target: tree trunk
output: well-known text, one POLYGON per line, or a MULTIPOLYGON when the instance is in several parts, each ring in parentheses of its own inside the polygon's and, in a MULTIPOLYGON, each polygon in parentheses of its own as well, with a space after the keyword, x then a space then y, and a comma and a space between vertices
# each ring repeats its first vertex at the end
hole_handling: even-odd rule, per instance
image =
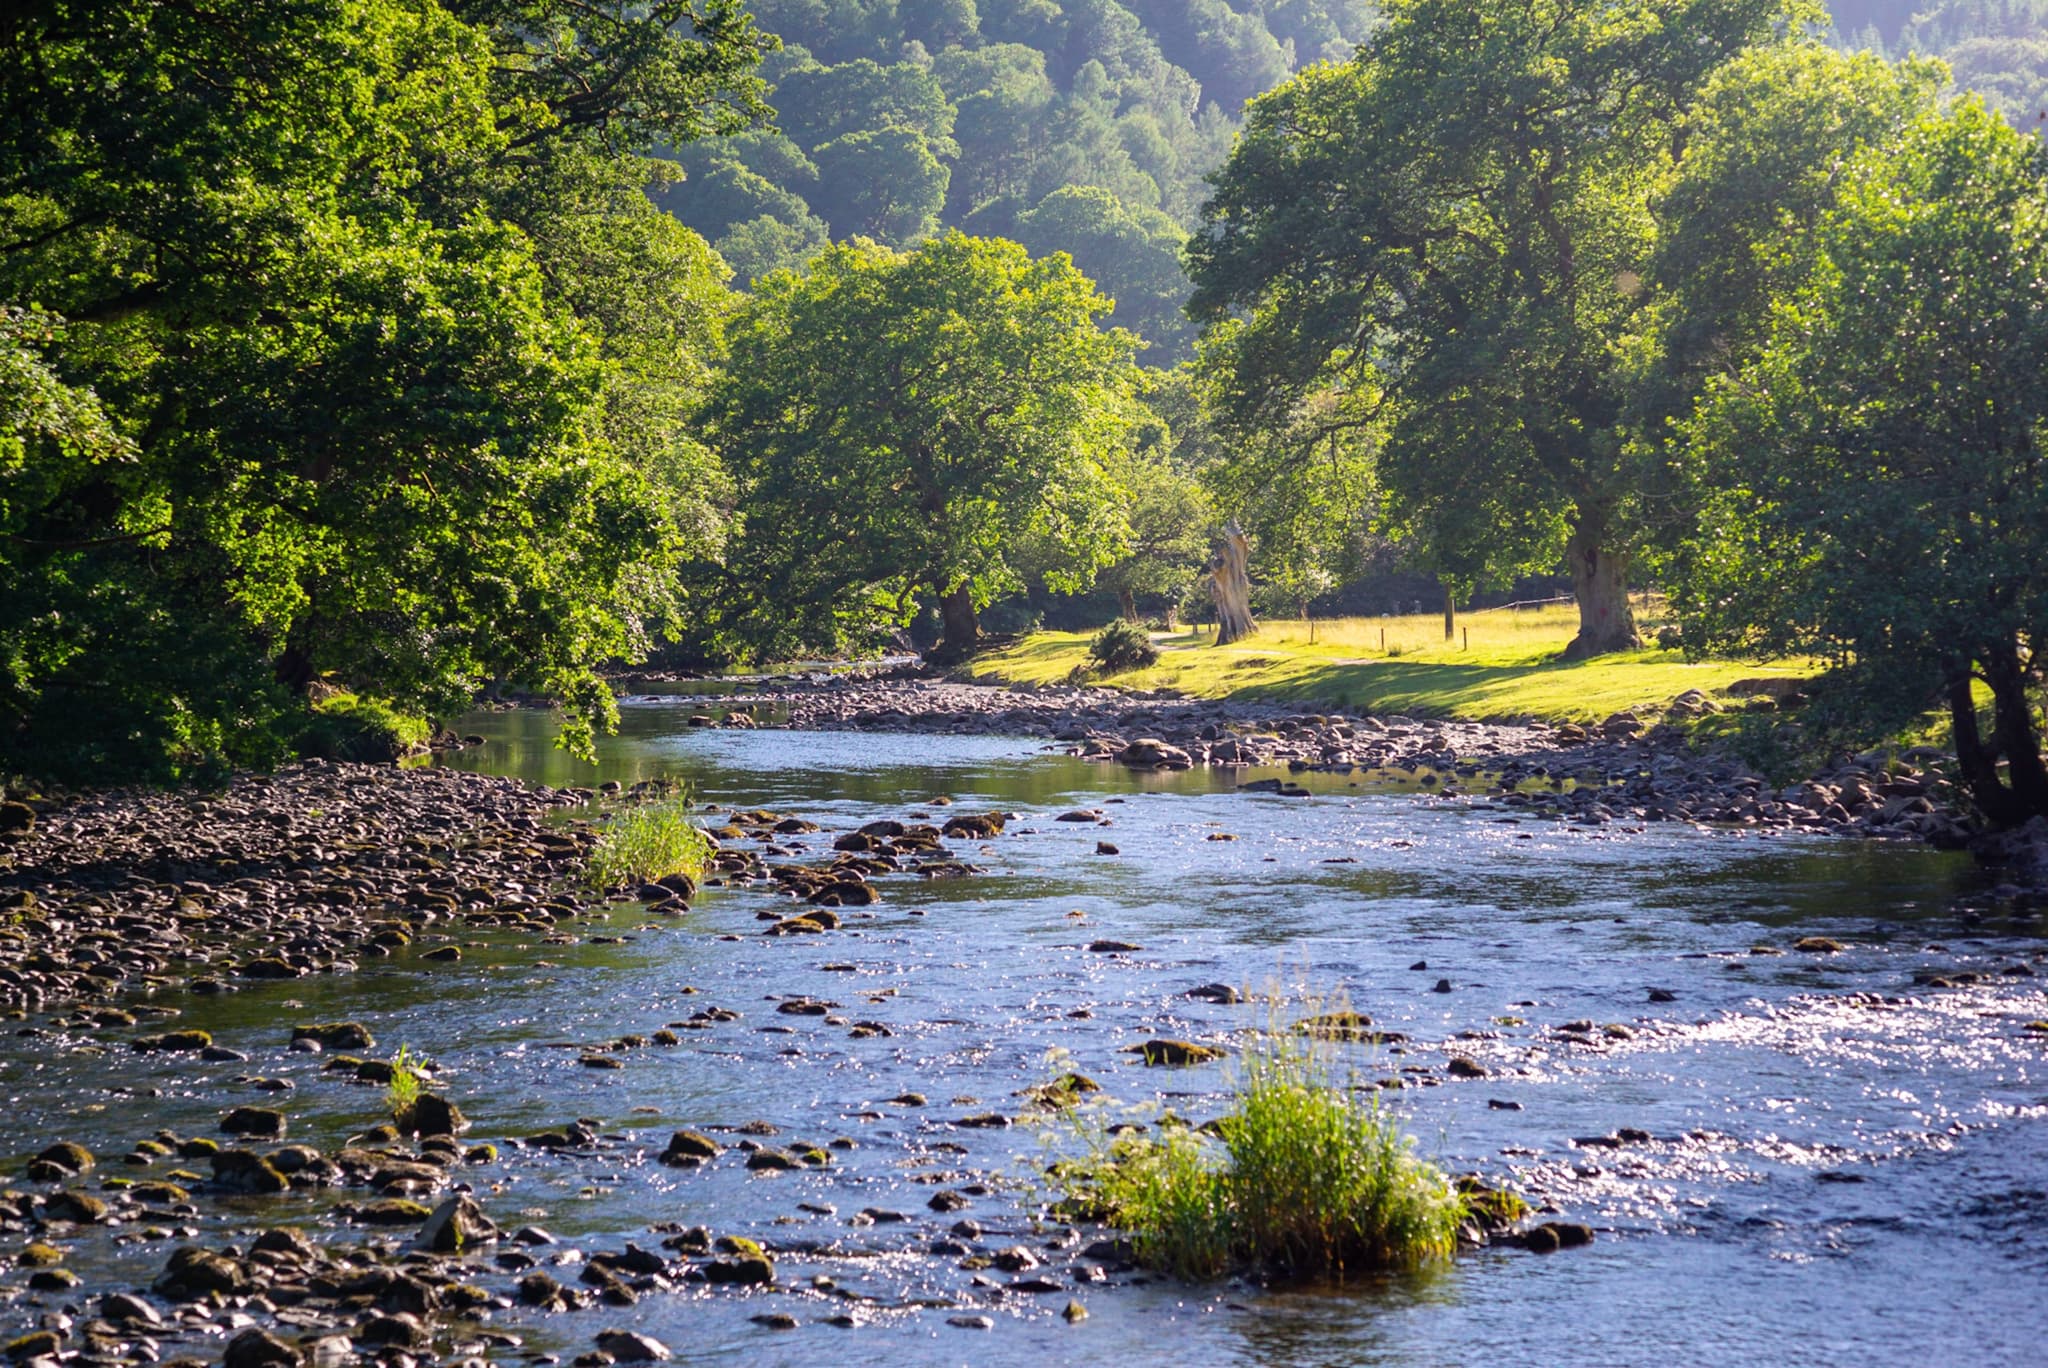
POLYGON ((942 628, 941 640, 932 652, 933 656, 949 660, 961 659, 971 652, 979 637, 978 617, 968 583, 964 582, 940 595, 939 604, 942 628))
POLYGON ((2036 815, 2048 815, 2048 766, 2044 763, 2027 693, 2027 675, 2015 646, 2003 645, 1982 652, 1983 675, 1993 695, 1993 731, 1988 745, 1979 740, 1974 699, 1967 670, 1963 671, 1961 681, 1950 685, 1951 714, 1956 734, 1958 759, 1977 806, 1996 827, 2018 826, 2036 815), (1997 765, 2002 758, 2006 773, 2001 781, 1997 765))
POLYGON ((315 671, 310 653, 300 645, 288 644, 274 662, 274 677, 293 694, 302 699, 308 696, 315 671))
POLYGON ((2014 827, 2026 819, 2016 799, 2000 778, 1997 751, 1984 743, 1979 730, 1971 674, 1965 662, 1952 666, 1947 692, 1952 724, 1952 734, 1960 775, 1981 815, 1995 827, 2014 827))
POLYGON ((1445 585, 1443 593, 1443 616, 1444 638, 1447 643, 1454 638, 1455 628, 1455 610, 1453 592, 1449 585, 1445 585))
POLYGON ((1636 630, 1626 584, 1629 557, 1604 547, 1604 522, 1583 521, 1574 528, 1567 545, 1567 559, 1580 614, 1579 633, 1564 651, 1564 660, 1579 660, 1611 652, 1634 649, 1642 645, 1636 630))
POLYGON ((1134 593, 1130 588, 1119 588, 1116 592, 1122 616, 1133 624, 1140 621, 1134 593))
POLYGON ((1257 626, 1249 606, 1248 558, 1249 548, 1248 539, 1234 518, 1224 527, 1222 543, 1209 562, 1208 575, 1210 594, 1217 608, 1218 624, 1215 644, 1219 646, 1237 641, 1256 632, 1257 626))

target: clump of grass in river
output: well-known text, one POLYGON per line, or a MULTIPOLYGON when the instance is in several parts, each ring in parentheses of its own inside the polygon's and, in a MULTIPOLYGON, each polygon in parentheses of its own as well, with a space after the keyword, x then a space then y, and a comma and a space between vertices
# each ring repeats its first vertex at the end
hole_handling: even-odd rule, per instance
POLYGON ((614 813, 588 856, 584 873, 585 881, 596 890, 612 890, 680 874, 699 880, 714 848, 709 838, 689 820, 689 802, 678 799, 623 808, 614 813))
POLYGON ((423 1088, 422 1071, 427 1062, 423 1056, 413 1054, 408 1047, 402 1045, 390 1061, 391 1071, 386 1090, 386 1103, 392 1117, 402 1123, 410 1116, 423 1088))
POLYGON ((1092 1217, 1128 1233, 1141 1262, 1179 1277, 1202 1280, 1238 1269, 1285 1280, 1326 1280, 1443 1260, 1455 1252, 1467 1202, 1439 1169, 1415 1155, 1413 1142, 1372 1091, 1362 1097, 1338 1071, 1336 1046, 1297 1034, 1274 1031, 1247 1052, 1234 1104, 1227 1115, 1199 1130, 1167 1120, 1146 1131, 1109 1125, 1099 1112, 1073 1123, 1084 1153, 1055 1166, 1065 1213, 1092 1217))

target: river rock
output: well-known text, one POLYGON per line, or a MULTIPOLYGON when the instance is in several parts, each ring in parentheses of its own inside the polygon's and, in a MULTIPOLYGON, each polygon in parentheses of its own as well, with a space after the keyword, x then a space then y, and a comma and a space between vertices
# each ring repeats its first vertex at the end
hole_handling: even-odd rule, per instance
POLYGON ((223 1115, 219 1128, 225 1133, 248 1136, 260 1139, 281 1139, 286 1132, 287 1119, 283 1112, 274 1109, 240 1106, 232 1109, 223 1115))
POLYGON ((36 1155, 36 1162, 60 1166, 75 1175, 91 1170, 95 1165, 95 1156, 82 1145, 67 1141, 50 1145, 36 1155))
POLYGON ((478 1203, 465 1193, 446 1198, 429 1216, 416 1241, 417 1247, 441 1254, 466 1252, 481 1243, 495 1241, 499 1235, 498 1229, 487 1217, 478 1203))
POLYGON ((265 1158, 247 1150, 220 1150, 209 1157, 216 1183, 225 1190, 246 1194, 273 1194, 288 1191, 289 1183, 285 1176, 265 1158))
POLYGON ((1157 738, 1145 737, 1134 740, 1117 753, 1117 759, 1127 767, 1145 769, 1187 769, 1193 766, 1193 759, 1189 752, 1157 738))
POLYGON ((722 1148, 714 1141, 700 1132, 689 1130, 679 1130, 672 1135, 665 1150, 660 1157, 660 1162, 673 1166, 700 1163, 715 1158, 722 1152, 722 1148))
POLYGON ((100 1304, 101 1315, 108 1320, 119 1324, 152 1327, 160 1326, 163 1322, 162 1317, 155 1307, 138 1297, 124 1293, 114 1293, 103 1297, 100 1304))
POLYGON ((706 1282, 728 1285, 765 1285, 775 1282, 775 1271, 772 1261, 764 1256, 747 1256, 738 1258, 714 1261, 702 1266, 706 1282))
POLYGON ((42 1212, 45 1219, 71 1222, 78 1224, 95 1224, 105 1220, 109 1212, 109 1205, 103 1200, 90 1194, 68 1189, 53 1194, 43 1201, 42 1212))
POLYGON ((1148 1066, 1187 1066, 1210 1062, 1223 1058, 1226 1052, 1219 1048, 1183 1040, 1162 1038, 1127 1047, 1121 1052, 1139 1054, 1148 1066))
POLYGON ((351 1021, 297 1025, 292 1032, 292 1040, 309 1039, 328 1050, 366 1050, 374 1048, 375 1040, 371 1032, 362 1023, 351 1021))
POLYGON ((469 1121, 455 1104, 438 1094, 423 1091, 414 1101, 406 1114, 404 1130, 423 1136, 452 1136, 460 1134, 469 1128, 469 1121))
POLYGON ((1594 1232, 1591 1227, 1578 1223, 1546 1222, 1525 1232, 1520 1241, 1530 1252, 1545 1253, 1582 1246, 1593 1242, 1594 1232))
POLYGON ((222 1368, 299 1368, 300 1360, 298 1352, 282 1340, 260 1327, 251 1327, 242 1331, 229 1341, 223 1352, 222 1368))
POLYGON ((249 1290, 249 1275, 238 1261, 196 1246, 184 1246, 173 1252, 164 1271, 153 1283, 153 1290, 166 1296, 188 1301, 214 1292, 227 1296, 239 1295, 249 1290))
POLYGON ((643 1362, 665 1360, 671 1357, 671 1352, 665 1344, 642 1333, 613 1329, 599 1332, 595 1339, 598 1347, 619 1362, 643 1362))

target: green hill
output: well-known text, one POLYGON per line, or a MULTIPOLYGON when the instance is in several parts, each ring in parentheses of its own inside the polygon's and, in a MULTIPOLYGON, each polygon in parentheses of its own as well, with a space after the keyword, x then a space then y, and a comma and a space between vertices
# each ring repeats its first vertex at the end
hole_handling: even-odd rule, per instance
POLYGON ((1153 343, 1144 360, 1167 365, 1185 356, 1193 333, 1180 311, 1186 290, 1178 253, 1205 196, 1204 177, 1227 153, 1244 102, 1313 60, 1346 58, 1378 19, 1366 0, 984 0, 782 0, 755 0, 757 20, 786 44, 766 65, 778 127, 690 147, 677 155, 688 177, 664 193, 665 206, 712 241, 745 280, 802 259, 827 239, 863 234, 902 246, 945 226, 1015 238, 1037 253, 1064 250, 1119 303, 1115 320, 1153 343))

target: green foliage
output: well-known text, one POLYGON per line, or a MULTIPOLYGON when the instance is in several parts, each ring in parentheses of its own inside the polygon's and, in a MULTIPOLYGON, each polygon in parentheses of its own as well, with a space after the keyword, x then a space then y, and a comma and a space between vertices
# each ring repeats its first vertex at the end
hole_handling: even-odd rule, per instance
POLYGON ((1324 433, 1379 420, 1386 431, 1376 462, 1392 522, 1441 570, 1466 581, 1549 567, 1567 549, 1585 619, 1576 652, 1629 646, 1635 635, 1620 593, 1638 517, 1623 351, 1647 302, 1639 273, 1655 239, 1648 204, 1668 176, 1684 110, 1717 66, 1811 11, 1795 0, 1639 0, 1532 7, 1517 0, 1398 0, 1353 63, 1311 69, 1257 100, 1204 213, 1210 228, 1190 241, 1191 311, 1205 325, 1224 418, 1240 433, 1296 433, 1295 450, 1310 452, 1324 433))
POLYGON ((1016 218, 1014 236, 1037 256, 1063 251, 1116 302, 1115 321, 1153 343, 1147 359, 1159 364, 1188 357, 1193 329, 1181 310, 1187 288, 1180 261, 1187 234, 1169 218, 1156 210, 1130 206, 1102 187, 1084 186, 1056 189, 1016 218))
POLYGON ((426 741, 431 729, 424 719, 397 711, 388 702, 341 693, 316 701, 294 740, 293 749, 301 755, 364 763, 389 763, 401 758, 426 741))
POLYGON ((1980 95, 2020 130, 2040 137, 2048 128, 2048 0, 1832 0, 1836 43, 1895 56, 1914 54, 1941 59, 1950 69, 1957 87, 1980 95))
POLYGON ((910 129, 892 127, 851 133, 817 147, 813 153, 820 179, 813 201, 818 212, 841 238, 865 236, 899 247, 916 243, 936 230, 950 174, 922 135, 910 129))
POLYGON ((1338 1074, 1333 1049, 1301 1036, 1275 1033, 1247 1052, 1234 1106, 1213 1126, 1217 1139, 1163 1118, 1150 1132, 1109 1133, 1097 1115, 1079 1120, 1085 1153, 1057 1167, 1067 1211, 1092 1215, 1130 1233, 1141 1261, 1179 1278, 1208 1279, 1239 1269, 1279 1279, 1328 1281, 1447 1259, 1454 1253, 1465 1204, 1441 1172, 1413 1154, 1413 1143, 1371 1091, 1361 1101, 1353 1080, 1338 1074))
POLYGON ((948 631, 974 636, 973 610, 1022 583, 1020 565, 1058 585, 1080 587, 1121 548, 1125 531, 1108 467, 1129 441, 1137 379, 1130 336, 1095 326, 1107 303, 1064 259, 1032 260, 1016 245, 949 234, 904 254, 871 244, 834 245, 799 274, 782 273, 762 281, 730 332, 731 357, 711 411, 738 484, 739 535, 712 579, 732 641, 768 660, 837 647, 910 620, 919 599, 954 605, 948 631))
POLYGON ((672 615, 678 543, 705 531, 716 488, 709 455, 685 430, 723 310, 721 269, 703 244, 650 207, 643 192, 655 170, 633 148, 738 127, 763 113, 750 69, 763 45, 736 4, 663 2, 613 11, 554 0, 487 0, 453 9, 425 0, 56 3, 9 10, 0 34, 0 299, 10 301, 0 358, 6 425, 0 460, 0 766, 172 778, 275 756, 313 679, 329 674, 413 712, 453 709, 499 678, 560 698, 574 739, 611 715, 596 663, 642 650, 649 625, 672 615))
POLYGON ((1119 618, 1106 625, 1094 638, 1089 648, 1089 659, 1100 673, 1110 675, 1150 667, 1159 661, 1159 652, 1148 633, 1138 624, 1119 618))
POLYGON ((687 798, 634 805, 612 812, 584 867, 584 882, 597 891, 612 891, 650 882, 676 873, 699 879, 715 847, 690 819, 687 798))
POLYGON ((423 1056, 413 1054, 407 1046, 402 1045, 389 1062, 391 1071, 386 1090, 385 1099, 387 1110, 395 1121, 404 1122, 411 1114, 423 1090, 422 1072, 431 1065, 423 1056))
MULTIPOLYGON (((1179 240, 1196 221, 1209 173, 1225 156, 1244 101, 1312 60, 1343 60, 1378 20, 1371 0, 1262 0, 1253 6, 1216 0, 1048 0, 976 5, 972 0, 755 0, 751 10, 790 46, 767 66, 785 145, 798 155, 770 161, 747 139, 680 150, 691 180, 664 195, 665 206, 714 242, 765 215, 792 230, 808 218, 828 221, 836 238, 865 234, 905 247, 942 227, 1022 239, 1038 254, 1064 250, 1118 302, 1117 322, 1152 342, 1146 363, 1168 366, 1185 357, 1190 331, 1180 311, 1188 289, 1177 264, 1179 240)), ((766 273, 756 230, 726 254, 749 280, 766 273)))
POLYGON ((2048 785, 2029 693, 2038 683, 2036 648, 2048 613, 2048 388, 2048 168, 2041 148, 1971 100, 1920 119, 1894 145, 1867 148, 1850 161, 1835 200, 1808 238, 1807 274, 1773 308, 1767 344, 1732 377, 1717 381, 1684 432, 1685 465, 1701 514, 1675 561, 1675 593, 1690 650, 1725 644, 1850 654, 1870 700, 1897 717, 1947 698, 1961 770, 1985 816, 2003 824, 2048 811, 2048 785), (1989 686, 1996 718, 1989 737, 1980 734, 1972 680, 1989 686))

